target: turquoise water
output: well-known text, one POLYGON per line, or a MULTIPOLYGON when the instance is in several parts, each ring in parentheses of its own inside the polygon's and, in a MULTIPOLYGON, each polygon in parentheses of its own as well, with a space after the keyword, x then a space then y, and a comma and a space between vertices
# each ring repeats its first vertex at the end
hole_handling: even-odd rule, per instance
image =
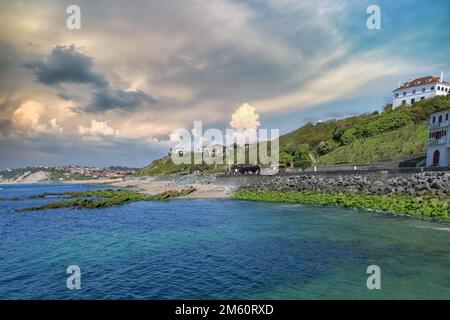
POLYGON ((24 186, 0 186, 0 212, 0 299, 341 299, 345 298, 366 299, 450 299, 450 225, 347 209, 225 200, 175 200, 163 202, 139 202, 119 207, 90 210, 62 209, 21 213, 18 209, 50 202, 55 199, 29 199, 31 195, 47 192, 75 191, 98 188, 73 185, 28 185, 24 186), (66 267, 76 264, 81 268, 81 290, 68 290, 66 286, 66 267), (381 268, 381 290, 368 290, 366 268, 373 263, 381 268))

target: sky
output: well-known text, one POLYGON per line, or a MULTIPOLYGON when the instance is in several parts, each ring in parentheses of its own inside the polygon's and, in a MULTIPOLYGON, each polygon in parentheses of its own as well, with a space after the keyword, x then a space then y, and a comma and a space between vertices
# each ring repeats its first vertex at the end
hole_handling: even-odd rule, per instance
POLYGON ((178 128, 192 128, 195 121, 203 121, 203 128, 241 128, 255 127, 279 130, 286 133, 304 124, 379 110, 392 98, 392 90, 402 81, 429 75, 439 76, 441 71, 450 78, 450 0, 415 1, 333 0, 132 0, 8 1, 0 0, 0 169, 43 165, 142 166, 166 154, 174 142, 171 138, 178 128), (66 28, 67 6, 78 5, 81 11, 81 28, 73 30, 66 28), (370 15, 366 11, 370 5, 378 5, 381 13, 381 29, 369 29, 365 23, 370 15))

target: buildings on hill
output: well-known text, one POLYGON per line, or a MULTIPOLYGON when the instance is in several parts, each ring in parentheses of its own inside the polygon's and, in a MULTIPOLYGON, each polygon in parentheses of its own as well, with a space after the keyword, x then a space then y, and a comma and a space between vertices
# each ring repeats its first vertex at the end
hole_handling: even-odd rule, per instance
POLYGON ((423 77, 408 81, 402 84, 396 89, 393 91, 394 95, 393 100, 393 108, 403 105, 413 104, 418 101, 430 98, 435 96, 448 94, 450 91, 450 83, 444 81, 444 75, 442 71, 440 77, 435 77, 431 76, 423 77))

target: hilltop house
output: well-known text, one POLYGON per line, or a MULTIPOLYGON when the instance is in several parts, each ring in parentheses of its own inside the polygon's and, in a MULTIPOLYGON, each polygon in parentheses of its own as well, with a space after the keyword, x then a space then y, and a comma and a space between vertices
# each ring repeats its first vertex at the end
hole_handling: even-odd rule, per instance
POLYGON ((449 120, 450 109, 444 111, 436 112, 430 115, 429 124, 429 134, 427 155, 426 166, 449 166, 450 160, 450 142, 448 138, 448 133, 450 121, 449 120))
POLYGON ((398 88, 393 91, 394 95, 393 102, 393 109, 401 105, 405 105, 413 104, 418 101, 430 98, 435 96, 448 94, 450 91, 450 83, 444 81, 443 76, 443 72, 441 72, 441 77, 436 77, 430 76, 414 79, 401 84, 398 88))

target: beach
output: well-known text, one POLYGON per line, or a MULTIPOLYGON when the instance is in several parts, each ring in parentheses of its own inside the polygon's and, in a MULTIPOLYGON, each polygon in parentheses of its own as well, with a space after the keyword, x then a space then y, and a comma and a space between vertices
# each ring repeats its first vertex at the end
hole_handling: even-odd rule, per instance
POLYGON ((174 179, 163 177, 165 178, 144 177, 146 178, 128 178, 121 181, 109 183, 107 184, 116 187, 133 187, 139 189, 148 194, 156 194, 171 190, 179 191, 191 187, 197 189, 194 192, 181 198, 193 198, 216 199, 232 198, 232 188, 223 185, 212 183, 205 184, 203 183, 197 183, 183 184, 178 182, 174 179))

